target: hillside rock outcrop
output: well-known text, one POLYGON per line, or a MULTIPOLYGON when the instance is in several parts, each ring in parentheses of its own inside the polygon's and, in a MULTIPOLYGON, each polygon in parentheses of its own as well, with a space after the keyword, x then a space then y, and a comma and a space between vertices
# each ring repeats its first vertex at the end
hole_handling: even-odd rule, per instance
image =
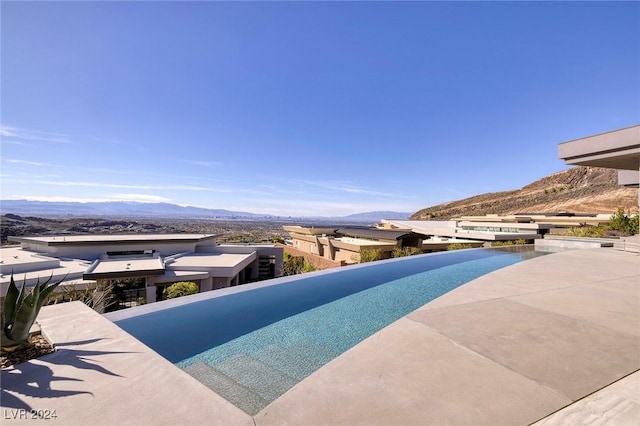
POLYGON ((617 183, 617 170, 589 167, 577 167, 552 174, 516 190, 482 194, 465 199, 441 204, 423 209, 413 214, 410 219, 419 220, 446 220, 456 216, 469 215, 566 212, 579 213, 594 213, 613 214, 620 208, 632 213, 638 213, 638 189, 621 187, 617 183))

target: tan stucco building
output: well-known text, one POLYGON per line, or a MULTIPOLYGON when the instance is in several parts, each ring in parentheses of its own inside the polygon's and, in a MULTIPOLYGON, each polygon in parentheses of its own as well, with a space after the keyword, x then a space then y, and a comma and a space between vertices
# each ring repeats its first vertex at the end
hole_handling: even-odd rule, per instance
POLYGON ((362 250, 377 250, 381 252, 382 258, 389 258, 394 249, 406 247, 415 247, 422 250, 422 240, 426 237, 409 230, 384 230, 368 228, 320 228, 296 226, 284 226, 283 229, 288 232, 291 238, 292 247, 301 251, 346 264, 359 263, 361 258, 362 250))

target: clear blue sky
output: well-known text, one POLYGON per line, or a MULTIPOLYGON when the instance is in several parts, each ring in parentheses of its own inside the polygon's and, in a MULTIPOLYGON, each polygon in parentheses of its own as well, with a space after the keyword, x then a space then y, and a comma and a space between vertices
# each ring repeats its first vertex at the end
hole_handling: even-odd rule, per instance
POLYGON ((104 200, 164 201, 177 204, 282 215, 334 216, 374 210, 417 211, 421 208, 482 193, 515 189, 566 167, 557 156, 558 143, 640 123, 640 2, 6 2, 1 2, 1 51, 2 199, 99 201, 104 200))

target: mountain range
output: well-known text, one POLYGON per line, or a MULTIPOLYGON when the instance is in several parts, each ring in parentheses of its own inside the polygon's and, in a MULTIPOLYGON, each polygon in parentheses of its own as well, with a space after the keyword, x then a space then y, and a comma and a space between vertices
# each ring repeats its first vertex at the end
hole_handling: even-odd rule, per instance
MULTIPOLYGON (((279 220, 288 219, 288 217, 258 214, 249 212, 202 208, 189 206, 186 207, 168 203, 113 202, 52 202, 21 200, 1 200, 0 205, 0 213, 5 214, 15 214, 25 216, 36 216, 49 218, 91 217, 128 218, 163 218, 186 219, 233 219, 256 220, 279 220)), ((382 218, 397 219, 406 219, 412 214, 408 212, 382 211, 371 211, 340 217, 323 218, 321 219, 345 220, 359 222, 373 222, 378 221, 382 218)))
POLYGON ((482 194, 425 208, 414 213, 391 211, 372 211, 337 217, 285 217, 219 209, 211 209, 162 203, 118 202, 51 202, 20 200, 0 200, 0 213, 35 216, 47 218, 71 218, 75 217, 118 218, 210 219, 267 220, 324 220, 374 223, 384 219, 424 219, 444 220, 464 215, 507 214, 545 212, 600 213, 615 213, 619 207, 632 214, 638 212, 638 189, 618 186, 617 181, 617 170, 589 167, 576 167, 549 175, 519 189, 482 194))

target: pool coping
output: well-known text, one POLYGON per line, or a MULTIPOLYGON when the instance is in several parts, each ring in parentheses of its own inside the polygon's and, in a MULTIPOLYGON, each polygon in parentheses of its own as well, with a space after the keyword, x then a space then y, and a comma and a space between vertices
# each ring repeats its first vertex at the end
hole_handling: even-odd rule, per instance
MULTIPOLYGON (((630 276, 639 283, 637 255, 605 249, 594 249, 552 254, 519 263, 478 278, 435 300, 385 328, 340 356, 304 380, 252 418, 210 390, 109 321, 78 301, 43 308, 38 322, 58 347, 56 353, 2 371, 2 419, 8 423, 30 421, 19 416, 29 416, 29 410, 55 410, 58 417, 48 422, 54 424, 274 424, 293 423, 304 424, 351 423, 396 423, 415 424, 426 415, 450 423, 460 423, 459 413, 477 406, 477 401, 463 399, 448 402, 457 410, 433 412, 433 395, 422 395, 418 392, 399 395, 403 391, 389 387, 386 392, 396 392, 392 400, 375 405, 379 397, 386 395, 384 389, 375 388, 380 394, 366 392, 378 378, 371 376, 373 371, 383 372, 408 389, 424 370, 420 366, 426 353, 434 346, 418 344, 413 352, 409 348, 395 353, 418 333, 456 355, 447 359, 447 368, 458 369, 457 361, 471 362, 475 371, 497 373, 504 379, 501 385, 516 389, 531 388, 525 399, 510 401, 503 418, 491 417, 484 420, 501 422, 511 419, 520 404, 531 406, 527 424, 569 411, 573 416, 595 412, 612 413, 612 401, 601 397, 589 405, 589 410, 570 408, 589 399, 589 395, 607 392, 608 386, 597 387, 570 398, 552 387, 512 370, 478 350, 456 340, 439 328, 438 316, 454 309, 469 308, 479 303, 516 298, 531 281, 567 275, 572 280, 561 288, 589 289, 598 284, 628 286, 621 281, 630 276), (481 294, 482 282, 503 281, 503 294, 481 294), (542 404, 532 404, 530 397, 540 392, 546 395, 542 404), (601 275, 588 276, 590 268, 604 268, 601 275), (520 277, 511 286, 504 278, 520 277), (353 381, 345 381, 345 372, 350 370, 353 381), (551 259, 541 266, 539 259, 551 259), (366 365, 378 367, 366 372, 366 365)), ((638 386, 638 363, 623 374, 618 371, 607 385, 630 381, 632 386, 638 386)), ((623 401, 630 408, 616 418, 640 409, 640 402, 628 398, 623 401)), ((553 295, 554 289, 538 289, 529 293, 553 295)), ((590 325, 602 328, 602 318, 588 319, 590 325)), ((499 388, 489 388, 484 392, 489 396, 501 393, 499 388)), ((488 376, 486 384, 497 384, 488 376)), ((550 417, 545 424, 555 424, 550 417)), ((476 417, 474 423, 484 423, 476 417)))

